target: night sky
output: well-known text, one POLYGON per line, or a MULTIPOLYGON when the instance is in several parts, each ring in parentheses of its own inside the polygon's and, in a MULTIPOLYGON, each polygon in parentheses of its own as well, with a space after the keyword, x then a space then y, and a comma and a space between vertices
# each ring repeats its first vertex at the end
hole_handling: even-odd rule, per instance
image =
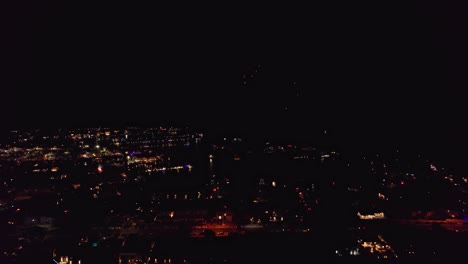
POLYGON ((345 140, 371 145, 381 142, 414 146, 437 146, 441 151, 463 153, 466 112, 466 82, 462 77, 466 52, 462 53, 459 20, 429 0, 400 4, 365 2, 352 2, 345 4, 313 4, 307 7, 293 6, 244 6, 167 8, 116 4, 103 6, 65 3, 61 0, 20 6, 10 33, 14 42, 8 47, 14 51, 6 58, 11 64, 5 69, 11 80, 3 96, 4 127, 50 127, 96 125, 119 125, 131 122, 151 125, 163 122, 208 128, 295 137, 311 135, 327 129, 345 140))

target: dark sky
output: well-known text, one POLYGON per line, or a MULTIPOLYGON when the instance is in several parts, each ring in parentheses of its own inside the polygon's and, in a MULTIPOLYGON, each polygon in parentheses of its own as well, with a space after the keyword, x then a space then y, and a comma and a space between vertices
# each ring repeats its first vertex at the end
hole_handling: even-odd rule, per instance
POLYGON ((59 1, 50 1, 19 6, 10 31, 14 40, 6 71, 12 81, 7 83, 2 108, 7 113, 4 119, 5 127, 21 127, 122 124, 129 121, 150 124, 161 122, 187 123, 202 127, 262 132, 272 130, 292 136, 303 136, 325 128, 350 140, 373 142, 380 141, 413 143, 457 147, 464 138, 464 121, 466 117, 466 84, 461 76, 465 69, 463 48, 458 19, 433 1, 419 1, 400 4, 375 1, 317 4, 306 6, 202 6, 170 8, 159 6, 140 6, 135 4, 89 5, 59 1), (248 77, 245 86, 242 77, 245 73, 248 77))

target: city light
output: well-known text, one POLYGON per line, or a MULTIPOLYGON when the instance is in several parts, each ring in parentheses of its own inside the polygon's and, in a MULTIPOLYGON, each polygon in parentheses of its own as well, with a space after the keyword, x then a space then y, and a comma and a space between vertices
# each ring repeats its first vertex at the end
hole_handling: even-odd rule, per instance
MULTIPOLYGON (((251 146, 248 140, 230 136, 225 142, 222 136, 214 142, 196 141, 201 139, 197 133, 177 128, 128 128, 124 130, 105 128, 89 128, 50 134, 29 131, 16 137, 14 142, 0 147, 0 186, 5 193, 0 199, 0 212, 5 228, 5 237, 15 247, 2 247, 3 256, 8 264, 25 255, 31 241, 49 239, 54 264, 80 264, 83 257, 108 252, 120 263, 177 263, 184 260, 191 264, 193 255, 183 247, 168 250, 172 245, 186 245, 187 240, 195 246, 220 242, 216 248, 224 258, 205 259, 203 254, 213 257, 211 253, 200 254, 199 262, 233 262, 226 250, 236 250, 251 240, 260 246, 272 244, 279 254, 289 254, 280 247, 286 236, 288 246, 301 247, 305 240, 317 246, 317 253, 312 258, 332 249, 333 257, 345 260, 349 258, 392 262, 397 258, 413 261, 412 257, 423 255, 428 246, 416 239, 409 244, 400 242, 407 235, 400 230, 412 230, 411 234, 419 239, 430 234, 439 239, 440 233, 447 238, 445 252, 449 252, 457 236, 463 237, 468 230, 465 223, 468 218, 466 192, 468 179, 444 169, 437 170, 427 158, 406 159, 393 153, 344 155, 331 149, 307 143, 274 142, 260 143, 251 146), (335 239, 322 246, 319 238, 328 236, 329 232, 335 239), (392 239, 385 241, 379 233, 384 235, 392 233, 392 239), (439 184, 427 187, 428 180, 439 184), (243 162, 239 163, 232 160, 241 157, 243 162), (350 209, 355 218, 347 217, 350 209), (171 252, 177 252, 178 256, 170 256, 171 252), (216 155, 216 166, 212 165, 216 155)), ((431 255, 436 249, 428 248, 431 255)), ((41 242, 33 244, 42 247, 41 242)))

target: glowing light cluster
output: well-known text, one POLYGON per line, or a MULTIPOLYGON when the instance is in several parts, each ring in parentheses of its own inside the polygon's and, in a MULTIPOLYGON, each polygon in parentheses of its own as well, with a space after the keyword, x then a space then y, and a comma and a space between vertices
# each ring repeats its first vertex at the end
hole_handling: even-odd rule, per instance
POLYGON ((376 213, 367 215, 363 215, 358 212, 357 215, 360 219, 365 220, 383 219, 385 218, 385 216, 383 212, 376 213))

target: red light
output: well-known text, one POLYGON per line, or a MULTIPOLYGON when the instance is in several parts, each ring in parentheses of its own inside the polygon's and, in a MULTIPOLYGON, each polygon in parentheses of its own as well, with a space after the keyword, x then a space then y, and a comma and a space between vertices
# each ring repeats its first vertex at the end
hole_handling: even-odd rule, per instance
POLYGON ((100 165, 97 169, 98 173, 102 173, 103 171, 103 169, 100 165))
POLYGON ((217 192, 217 189, 215 188, 213 188, 213 192, 217 192))
POLYGON ((297 193, 299 191, 299 187, 296 187, 295 190, 297 193))
POLYGON ((403 185, 406 183, 403 181, 401 181, 400 184, 403 185))

